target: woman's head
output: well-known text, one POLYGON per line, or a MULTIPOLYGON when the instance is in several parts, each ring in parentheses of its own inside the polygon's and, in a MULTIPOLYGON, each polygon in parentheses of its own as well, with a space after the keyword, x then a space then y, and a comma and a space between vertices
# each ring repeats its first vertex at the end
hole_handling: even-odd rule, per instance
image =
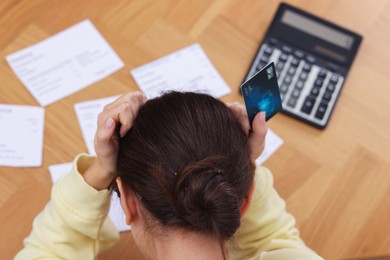
POLYGON ((240 124, 230 109, 223 103, 209 96, 203 94, 171 92, 158 98, 147 101, 140 109, 133 126, 126 136, 120 139, 120 146, 117 162, 117 171, 123 185, 133 191, 140 199, 140 204, 148 217, 146 225, 152 228, 156 225, 164 229, 179 229, 206 235, 222 241, 228 240, 240 226, 240 208, 250 189, 253 179, 253 171, 251 163, 247 136, 240 124))

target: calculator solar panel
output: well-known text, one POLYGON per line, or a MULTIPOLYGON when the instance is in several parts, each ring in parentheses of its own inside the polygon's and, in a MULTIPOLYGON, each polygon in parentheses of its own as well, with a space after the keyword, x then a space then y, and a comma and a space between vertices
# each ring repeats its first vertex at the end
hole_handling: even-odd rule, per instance
POLYGON ((275 62, 283 107, 283 112, 295 118, 322 129, 327 125, 342 89, 348 72, 362 40, 361 36, 289 5, 282 3, 279 7, 271 24, 257 52, 244 81, 246 81, 262 68, 271 62, 275 62))

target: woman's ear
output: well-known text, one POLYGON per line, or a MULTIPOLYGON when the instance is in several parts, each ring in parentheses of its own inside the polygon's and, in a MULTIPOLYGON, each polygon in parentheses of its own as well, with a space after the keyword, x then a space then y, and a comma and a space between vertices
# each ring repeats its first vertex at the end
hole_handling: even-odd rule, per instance
POLYGON ((127 225, 131 225, 132 223, 139 214, 138 213, 138 209, 136 203, 137 198, 135 193, 131 190, 123 185, 123 184, 120 177, 117 177, 116 180, 117 186, 120 193, 120 201, 126 217, 126 223, 127 225))
POLYGON ((253 179, 250 189, 247 196, 243 201, 241 206, 240 211, 241 218, 246 214, 249 209, 250 205, 251 205, 255 188, 255 180, 253 179))

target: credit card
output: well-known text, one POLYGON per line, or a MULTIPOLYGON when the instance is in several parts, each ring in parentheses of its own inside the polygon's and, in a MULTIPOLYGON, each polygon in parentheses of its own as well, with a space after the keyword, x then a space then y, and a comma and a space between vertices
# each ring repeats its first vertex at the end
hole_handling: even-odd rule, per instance
POLYGON ((247 81, 241 85, 241 92, 243 96, 249 120, 251 127, 254 118, 257 113, 261 111, 266 112, 266 119, 267 121, 280 111, 282 111, 282 103, 280 95, 279 88, 275 71, 275 66, 273 62, 266 66, 247 81))

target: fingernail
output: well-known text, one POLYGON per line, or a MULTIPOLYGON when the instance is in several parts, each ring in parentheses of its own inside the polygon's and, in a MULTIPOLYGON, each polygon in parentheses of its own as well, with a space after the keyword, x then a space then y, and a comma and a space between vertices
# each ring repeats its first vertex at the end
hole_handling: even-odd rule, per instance
POLYGON ((265 122, 266 118, 266 113, 265 112, 261 112, 260 115, 260 120, 263 122, 265 122))
POLYGON ((120 137, 122 138, 126 135, 126 131, 125 133, 120 133, 120 137))
POLYGON ((110 117, 106 119, 105 123, 105 127, 106 129, 110 129, 112 128, 114 124, 114 120, 110 117))

